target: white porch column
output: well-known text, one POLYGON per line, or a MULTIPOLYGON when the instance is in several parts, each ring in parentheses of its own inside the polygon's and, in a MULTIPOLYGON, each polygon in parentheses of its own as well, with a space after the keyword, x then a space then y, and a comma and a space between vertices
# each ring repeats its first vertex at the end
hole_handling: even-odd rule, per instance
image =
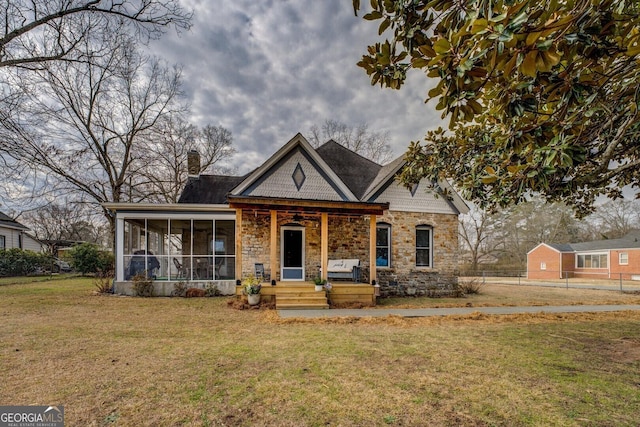
POLYGON ((321 213, 321 269, 322 273, 321 278, 326 280, 328 278, 328 274, 327 270, 328 266, 328 213, 324 212, 325 213, 321 213))
POLYGON ((236 250, 235 275, 236 279, 242 279, 242 209, 237 207, 236 212, 236 221, 235 242, 236 250))
POLYGON ((370 283, 373 283, 374 280, 377 280, 376 263, 376 215, 372 214, 370 217, 370 233, 369 237, 370 263, 370 283))
POLYGON ((116 246, 115 251, 116 259, 115 257, 116 273, 116 281, 120 282, 124 281, 124 264, 125 266, 124 257, 124 219, 116 214, 115 233, 115 244, 116 246))

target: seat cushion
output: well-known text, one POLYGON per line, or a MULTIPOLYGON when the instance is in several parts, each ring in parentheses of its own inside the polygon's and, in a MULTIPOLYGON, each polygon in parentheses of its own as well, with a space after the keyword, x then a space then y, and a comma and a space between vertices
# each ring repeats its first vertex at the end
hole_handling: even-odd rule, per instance
POLYGON ((358 266, 360 263, 359 259, 339 259, 337 260, 328 260, 327 268, 328 272, 351 272, 354 266, 358 266))

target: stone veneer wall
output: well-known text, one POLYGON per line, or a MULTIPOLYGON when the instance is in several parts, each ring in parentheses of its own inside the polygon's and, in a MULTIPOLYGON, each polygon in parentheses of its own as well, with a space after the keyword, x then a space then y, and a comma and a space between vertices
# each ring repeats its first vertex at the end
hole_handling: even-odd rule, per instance
MULTIPOLYGON (((458 216, 453 214, 437 214, 389 211, 385 215, 377 218, 377 222, 385 222, 391 224, 392 245, 391 250, 391 268, 377 268, 378 283, 381 287, 381 296, 432 295, 446 293, 452 290, 457 283, 458 265, 458 216), (419 225, 427 225, 433 227, 433 267, 415 267, 415 227, 419 225)), ((369 283, 369 217, 330 216, 328 221, 329 247, 329 259, 356 258, 361 260, 362 282, 369 283)), ((270 273, 270 216, 266 214, 255 214, 251 211, 244 211, 242 221, 242 277, 252 273, 256 262, 262 263, 273 279, 279 280, 280 258, 279 248, 277 263, 278 271, 270 273)), ((306 280, 311 280, 318 275, 321 255, 320 236, 320 215, 306 214, 300 224, 305 227, 305 266, 306 280)), ((280 249, 281 226, 291 223, 291 217, 279 214, 277 244, 280 249)))
POLYGON ((458 216, 454 214, 442 214, 389 211, 383 216, 379 217, 376 221, 391 224, 391 268, 377 268, 377 276, 382 296, 433 296, 451 293, 457 284, 458 266, 458 216), (432 226, 433 248, 433 267, 416 267, 415 254, 415 228, 420 225, 432 226))
MULTIPOLYGON (((269 215, 261 214, 254 215, 253 212, 244 210, 242 214, 242 225, 240 230, 242 242, 242 269, 239 276, 243 278, 254 273, 254 263, 263 263, 265 268, 265 272, 269 272, 270 262, 270 219, 269 215)), ((271 279, 278 279, 272 272, 271 279)))
MULTIPOLYGON (((260 214, 255 215, 250 211, 244 211, 242 221, 242 278, 252 273, 256 262, 263 263, 267 272, 271 275, 271 279, 280 280, 280 251, 281 227, 293 224, 290 216, 278 215, 277 245, 278 249, 276 262, 278 271, 270 273, 270 215, 260 214)), ((368 268, 369 263, 368 238, 368 222, 360 218, 333 217, 329 216, 328 222, 329 248, 329 259, 354 258, 360 258, 362 266, 368 268)), ((320 215, 308 214, 298 223, 305 228, 305 276, 308 281, 319 275, 319 269, 321 262, 320 215)))

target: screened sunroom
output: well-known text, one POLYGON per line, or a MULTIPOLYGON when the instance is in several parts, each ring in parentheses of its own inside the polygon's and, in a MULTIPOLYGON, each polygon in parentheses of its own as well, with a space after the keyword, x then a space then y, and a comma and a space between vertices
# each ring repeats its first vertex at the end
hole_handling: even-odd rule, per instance
POLYGON ((116 286, 130 283, 135 276, 141 275, 150 278, 163 289, 162 282, 210 282, 234 284, 236 276, 235 212, 227 208, 219 211, 197 212, 181 210, 176 212, 174 204, 169 211, 168 206, 154 205, 145 210, 142 205, 135 205, 136 211, 125 211, 120 203, 116 212, 116 286))

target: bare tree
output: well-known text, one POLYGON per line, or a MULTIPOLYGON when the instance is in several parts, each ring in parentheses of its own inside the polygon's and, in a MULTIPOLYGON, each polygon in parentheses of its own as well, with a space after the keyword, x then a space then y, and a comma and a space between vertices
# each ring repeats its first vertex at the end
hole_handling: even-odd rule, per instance
POLYGON ((575 217, 573 210, 564 204, 549 204, 540 199, 533 199, 532 201, 524 203, 491 213, 482 210, 476 209, 461 219, 460 232, 461 248, 469 253, 471 263, 470 268, 475 269, 479 268, 482 258, 492 254, 497 260, 490 268, 506 270, 521 270, 525 268, 527 252, 540 243, 567 243, 580 241, 584 235, 585 222, 580 223, 575 217))
POLYGON ((220 164, 230 158, 235 152, 232 143, 233 139, 231 133, 223 127, 208 125, 201 129, 187 122, 179 116, 170 116, 163 119, 152 131, 149 136, 150 140, 145 145, 145 152, 141 153, 136 179, 138 183, 132 186, 137 199, 165 203, 176 203, 187 180, 187 153, 193 149, 200 154, 202 172, 222 174, 231 172, 220 164))
MULTIPOLYGON (((48 181, 41 187, 58 194, 74 193, 76 200, 92 204, 100 210, 100 203, 124 201, 137 158, 141 157, 142 145, 158 122, 169 115, 182 113, 185 109, 178 102, 181 94, 180 69, 165 67, 159 60, 141 55, 135 46, 135 40, 120 27, 103 34, 100 41, 82 39, 74 48, 85 56, 86 62, 56 61, 46 62, 15 85, 22 84, 21 88, 28 97, 21 105, 21 112, 0 128, 0 155, 36 175, 36 179, 48 181)), ((104 210, 105 217, 113 227, 113 219, 104 210)))
POLYGON ((477 271, 479 263, 488 256, 499 254, 503 250, 504 239, 499 236, 500 229, 499 224, 499 214, 491 214, 486 211, 477 209, 473 209, 469 214, 463 216, 460 221, 459 233, 460 237, 461 249, 469 254, 470 262, 470 267, 472 271, 477 271))
POLYGON ((541 199, 534 200, 511 207, 499 212, 501 229, 500 234, 504 250, 500 255, 503 264, 512 265, 519 269, 525 269, 527 252, 540 243, 568 243, 577 241, 581 232, 581 225, 575 217, 574 211, 566 205, 561 203, 550 204, 541 199))
POLYGON ((69 200, 65 200, 64 203, 52 203, 26 213, 21 218, 22 222, 29 227, 38 239, 52 241, 62 240, 77 241, 85 241, 102 245, 108 243, 109 234, 108 227, 103 218, 97 217, 86 209, 69 200))
POLYGON ((363 123, 353 127, 341 122, 334 120, 326 120, 322 126, 314 125, 310 128, 310 137, 309 141, 313 147, 318 147, 329 140, 333 140, 351 150, 371 160, 380 164, 385 164, 393 159, 393 154, 389 145, 390 136, 388 131, 383 132, 375 131, 370 131, 368 124, 363 123))
POLYGON ((617 199, 597 206, 595 212, 587 218, 592 234, 592 240, 607 239, 613 239, 622 237, 634 229, 640 229, 640 202, 623 199, 617 199))
POLYGON ((158 37, 166 27, 173 25, 179 30, 189 28, 192 14, 183 9, 178 0, 5 0, 0 3, 0 67, 39 67, 46 62, 64 60, 82 60, 85 53, 80 48, 93 34, 102 32, 114 21, 122 22, 134 28, 140 41, 158 37))

